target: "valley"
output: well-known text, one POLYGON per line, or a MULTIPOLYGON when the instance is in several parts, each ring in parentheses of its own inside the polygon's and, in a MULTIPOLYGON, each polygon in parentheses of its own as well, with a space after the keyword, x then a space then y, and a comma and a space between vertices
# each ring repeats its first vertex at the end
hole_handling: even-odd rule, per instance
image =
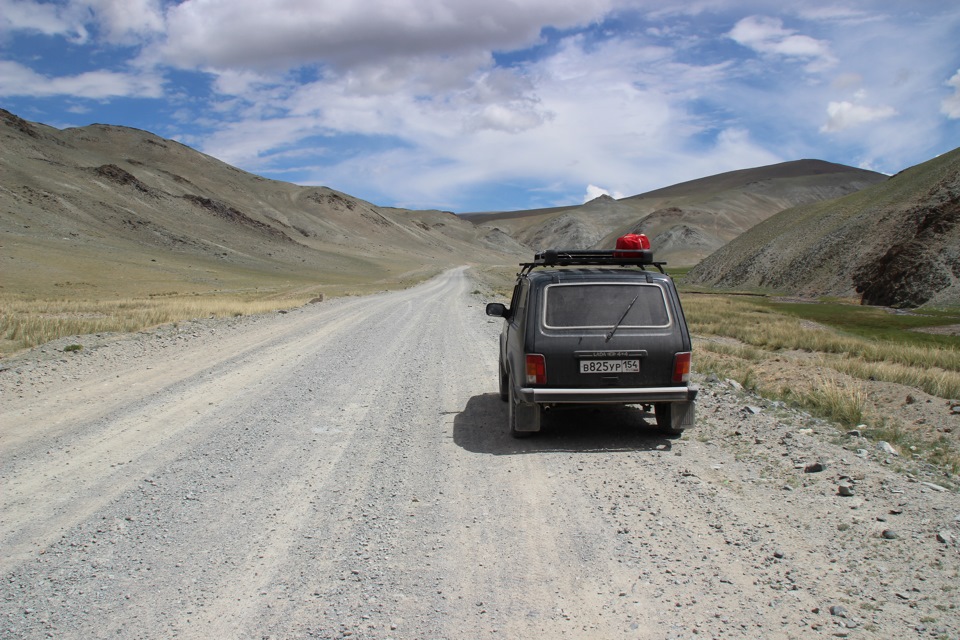
POLYGON ((483 315, 484 302, 497 295, 460 268, 407 290, 326 301, 282 313, 197 321, 124 336, 89 336, 83 350, 64 353, 65 339, 8 360, 0 375, 2 442, 0 635, 12 638, 170 637, 288 638, 556 637, 653 638, 728 637, 957 637, 956 590, 960 567, 956 541, 960 501, 942 473, 795 410, 759 397, 720 377, 699 375, 698 428, 673 441, 658 435, 635 410, 558 412, 541 435, 521 442, 507 435, 505 407, 496 394, 496 342, 500 324, 483 315))

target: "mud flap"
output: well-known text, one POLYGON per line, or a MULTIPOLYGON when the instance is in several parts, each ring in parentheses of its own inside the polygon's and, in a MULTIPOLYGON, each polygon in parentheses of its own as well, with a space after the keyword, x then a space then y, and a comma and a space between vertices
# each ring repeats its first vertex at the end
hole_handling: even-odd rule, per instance
POLYGON ((695 419, 695 402, 686 402, 684 403, 675 403, 672 405, 671 418, 671 427, 675 430, 683 430, 694 427, 695 419))
POLYGON ((520 432, 536 432, 541 430, 541 420, 542 410, 540 406, 534 403, 517 402, 514 409, 516 416, 514 426, 514 430, 520 432))

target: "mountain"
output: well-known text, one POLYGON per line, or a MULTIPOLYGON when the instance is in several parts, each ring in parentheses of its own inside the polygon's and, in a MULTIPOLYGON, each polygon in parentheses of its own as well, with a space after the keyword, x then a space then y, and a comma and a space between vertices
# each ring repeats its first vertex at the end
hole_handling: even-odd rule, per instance
POLYGON ((100 124, 61 130, 22 119, 0 109, 0 259, 3 265, 3 292, 27 295, 44 288, 88 288, 120 294, 134 281, 153 294, 168 292, 172 286, 182 293, 262 286, 285 288, 323 283, 343 285, 415 278, 464 262, 512 262, 529 252, 497 230, 481 229, 449 212, 404 210, 380 207, 328 188, 298 186, 249 174, 188 147, 141 130, 100 124))
POLYGON ((817 160, 799 160, 767 166, 724 173, 679 184, 619 200, 604 195, 583 205, 530 211, 465 214, 460 216, 486 228, 498 228, 533 248, 561 247, 566 248, 608 248, 613 246, 617 237, 628 232, 642 232, 651 237, 656 258, 677 265, 693 265, 740 234, 779 211, 795 206, 840 197, 886 180, 887 175, 817 160))
POLYGON ((841 198, 785 210, 744 233, 701 262, 687 275, 687 282, 717 287, 759 288, 807 296, 858 296, 864 304, 905 307, 960 304, 960 148, 901 172, 885 182, 841 198))

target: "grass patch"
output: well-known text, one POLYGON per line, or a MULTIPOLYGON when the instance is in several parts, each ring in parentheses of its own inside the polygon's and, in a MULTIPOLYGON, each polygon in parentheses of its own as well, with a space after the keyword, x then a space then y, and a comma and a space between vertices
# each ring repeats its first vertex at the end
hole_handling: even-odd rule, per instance
MULTIPOLYGON (((161 296, 107 300, 86 299, 68 300, 26 300, 11 296, 0 296, 0 355, 7 355, 64 337, 98 333, 133 332, 173 322, 202 318, 250 315, 303 305, 312 295, 306 294, 294 297, 269 299, 219 295, 161 296)), ((83 345, 70 344, 63 351, 79 351, 83 345)))
POLYGON ((846 427, 852 427, 860 424, 864 421, 867 402, 867 397, 863 388, 857 385, 845 385, 837 379, 832 377, 824 377, 815 388, 808 390, 797 390, 787 389, 783 390, 784 400, 797 405, 813 414, 823 417, 846 427))
POLYGON ((763 299, 760 304, 781 313, 826 325, 847 333, 872 340, 877 340, 905 345, 929 346, 955 349, 960 347, 960 337, 925 333, 916 330, 947 325, 960 324, 960 311, 942 310, 918 310, 907 313, 890 311, 882 308, 832 302, 815 304, 778 302, 763 299))
MULTIPOLYGON (((960 338, 948 336, 933 336, 901 330, 880 332, 867 330, 842 333, 831 329, 829 324, 813 324, 813 320, 782 312, 763 298, 688 294, 684 299, 685 313, 694 334, 732 337, 743 343, 769 351, 792 350, 843 355, 869 362, 895 363, 918 368, 936 367, 948 371, 960 372, 960 338), (938 338, 932 342, 926 338, 938 338)), ((951 316, 936 315, 936 322, 940 325, 953 324, 951 316)), ((875 309, 864 313, 854 312, 853 316, 876 320, 875 309)), ((816 303, 792 306, 795 307, 817 307, 816 303)), ((840 305, 848 309, 858 310, 862 307, 840 305)))
POLYGON ((960 339, 917 333, 909 329, 958 323, 956 312, 941 310, 912 315, 860 307, 833 301, 823 304, 775 303, 757 296, 685 293, 683 299, 686 316, 696 340, 694 366, 697 371, 735 380, 748 389, 770 399, 781 400, 846 428, 868 423, 865 435, 874 440, 885 440, 902 450, 919 454, 923 459, 960 474, 960 448, 954 440, 929 425, 916 424, 906 428, 873 404, 866 389, 875 382, 895 383, 950 401, 960 398, 960 339))

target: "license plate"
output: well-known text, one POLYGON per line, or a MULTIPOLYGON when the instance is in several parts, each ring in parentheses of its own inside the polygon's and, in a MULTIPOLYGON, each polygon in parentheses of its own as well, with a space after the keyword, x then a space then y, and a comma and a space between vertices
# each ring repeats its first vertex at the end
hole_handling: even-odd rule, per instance
POLYGON ((640 369, 640 360, 580 360, 580 373, 638 373, 640 369))

